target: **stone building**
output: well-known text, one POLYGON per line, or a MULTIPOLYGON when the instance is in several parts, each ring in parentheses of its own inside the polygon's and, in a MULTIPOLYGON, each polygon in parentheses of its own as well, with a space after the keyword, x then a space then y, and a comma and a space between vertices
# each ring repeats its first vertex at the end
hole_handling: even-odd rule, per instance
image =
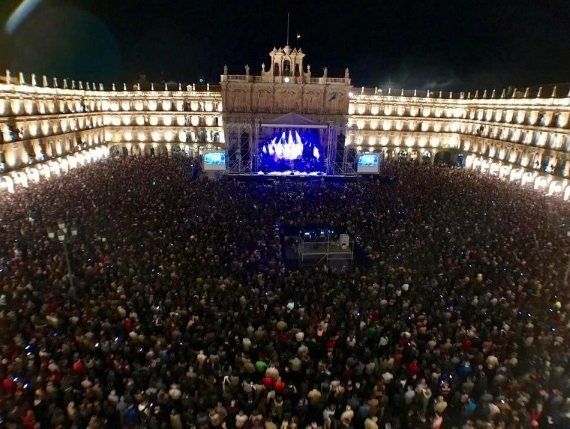
POLYGON ((260 125, 291 113, 303 116, 308 121, 326 126, 328 143, 340 154, 340 163, 350 164, 359 152, 381 152, 384 158, 410 159, 419 162, 436 162, 455 163, 525 185, 570 200, 570 96, 567 86, 446 93, 437 90, 425 91, 352 87, 348 68, 343 77, 329 77, 327 68, 314 76, 302 50, 286 47, 270 51, 268 65, 262 64, 260 74, 252 74, 249 66, 245 66, 245 74, 231 74, 225 66, 218 85, 175 87, 171 84, 141 89, 139 84, 128 90, 125 84, 106 88, 99 84, 42 78, 7 75, 0 79, 0 189, 10 189, 109 155, 172 155, 178 153, 194 155, 210 149, 228 150, 229 171, 247 171, 253 160, 252 150, 260 132, 260 125))
POLYGON ((224 109, 222 115, 225 126, 230 171, 246 172, 251 169, 253 146, 259 137, 261 124, 265 122, 273 122, 276 118, 292 112, 302 116, 308 120, 329 127, 330 140, 326 143, 335 146, 343 133, 347 122, 347 115, 351 88, 348 68, 343 78, 329 77, 326 67, 321 77, 313 77, 310 65, 304 66, 303 62, 305 55, 302 51, 287 46, 282 49, 273 49, 270 53, 270 63, 268 71, 263 63, 260 75, 251 75, 249 66, 245 66, 245 75, 230 75, 225 67, 221 79, 221 92, 224 109))
POLYGON ((546 88, 539 87, 533 92, 528 89, 521 91, 515 89, 496 91, 446 93, 431 91, 391 91, 387 93, 363 88, 356 94, 351 95, 347 128, 347 144, 359 150, 381 151, 386 158, 408 158, 422 162, 440 162, 455 163, 527 185, 531 185, 550 194, 558 194, 569 200, 570 158, 570 100, 567 88, 562 89, 555 87, 546 88))

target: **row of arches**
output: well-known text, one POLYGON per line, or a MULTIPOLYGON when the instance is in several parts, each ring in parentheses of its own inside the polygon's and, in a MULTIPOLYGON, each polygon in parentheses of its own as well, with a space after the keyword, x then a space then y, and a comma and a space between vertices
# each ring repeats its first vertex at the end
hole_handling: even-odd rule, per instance
POLYGON ((420 163, 454 165, 457 161, 457 155, 448 150, 436 150, 413 148, 386 148, 382 149, 376 149, 372 152, 380 154, 382 159, 391 160, 402 160, 420 163))
POLYGON ((37 183, 44 178, 60 175, 70 170, 90 163, 106 157, 108 153, 107 148, 103 146, 86 149, 79 152, 60 157, 59 159, 53 159, 37 165, 29 166, 19 170, 0 176, 0 191, 5 191, 13 193, 17 187, 28 187, 30 183, 37 183))
POLYGON ((131 142, 135 141, 142 142, 154 142, 158 143, 163 142, 177 142, 184 143, 189 142, 221 144, 225 142, 223 130, 219 129, 209 129, 201 128, 181 130, 173 130, 166 128, 157 129, 150 131, 143 130, 135 128, 128 129, 114 128, 109 128, 105 130, 105 140, 108 142, 131 142))
POLYGON ((59 134, 72 133, 100 127, 104 126, 104 118, 100 116, 84 115, 73 117, 65 117, 57 119, 43 120, 33 120, 18 122, 11 120, 0 124, 0 141, 5 143, 55 135, 59 134))
POLYGON ((82 115, 78 116, 46 120, 31 120, 19 122, 12 120, 0 123, 0 143, 12 142, 73 132, 77 132, 89 129, 111 125, 116 126, 182 126, 205 127, 221 127, 222 123, 221 117, 217 115, 207 115, 203 116, 193 115, 144 115, 135 116, 129 115, 110 115, 102 116, 82 115))
POLYGON ((406 117, 424 117, 447 118, 465 118, 467 110, 462 107, 455 107, 451 106, 441 107, 407 104, 409 103, 391 104, 375 104, 355 103, 351 102, 349 105, 348 114, 353 115, 391 116, 406 117))
MULTIPOLYGON (((60 120, 46 121, 27 121, 22 125, 17 125, 13 123, 8 123, 0 124, 0 141, 5 143, 21 141, 25 143, 27 140, 79 132, 108 125, 130 125, 130 120, 123 119, 123 123, 114 120, 109 124, 109 118, 102 118, 80 117, 78 118, 64 118, 60 120)), ((168 138, 169 135, 179 135, 182 133, 188 136, 192 135, 192 141, 212 141, 223 142, 223 133, 221 128, 208 130, 204 127, 218 127, 219 122, 217 117, 197 118, 199 117, 179 117, 177 125, 186 126, 190 126, 197 125, 203 127, 199 130, 162 132, 168 138)), ((144 118, 144 122, 141 117, 137 118, 137 125, 158 125, 158 117, 144 118)), ((160 131, 151 131, 150 135, 161 135, 160 131)), ((163 121, 163 125, 170 125, 170 121, 163 121)), ((141 131, 145 136, 148 132, 141 131)))
POLYGON ((455 148, 459 146, 460 140, 458 135, 450 133, 401 133, 397 132, 375 133, 353 133, 349 132, 346 139, 346 146, 352 145, 361 146, 367 145, 370 146, 399 146, 411 148, 416 147, 422 148, 427 147, 435 147, 433 148, 446 147, 455 148))
POLYGON ((500 179, 518 183, 522 186, 535 190, 550 196, 561 197, 566 201, 570 201, 570 180, 558 178, 554 176, 540 173, 539 171, 533 171, 525 168, 517 167, 507 163, 471 154, 466 157, 465 167, 478 171, 484 174, 490 174, 500 179))
POLYGON ((570 177, 570 157, 561 150, 570 151, 568 136, 560 134, 555 138, 550 134, 546 140, 534 147, 515 144, 507 141, 503 142, 479 136, 473 137, 456 133, 425 133, 412 132, 408 133, 392 132, 371 133, 349 132, 346 141, 347 146, 356 146, 358 150, 376 150, 377 146, 413 150, 418 150, 430 148, 437 148, 444 149, 459 148, 463 151, 506 162, 518 166, 533 169, 561 177, 570 177), (545 142, 551 141, 551 145, 559 150, 548 150, 545 142))
POLYGON ((217 127, 222 125, 222 116, 217 114, 191 115, 172 115, 168 114, 140 115, 118 114, 116 115, 105 115, 103 121, 104 125, 123 126, 158 126, 188 126, 217 127))
POLYGON ((223 146, 215 144, 188 144, 166 143, 153 143, 138 142, 134 143, 122 143, 109 145, 108 152, 110 156, 174 156, 178 155, 193 156, 197 156, 202 154, 206 151, 215 150, 224 150, 223 146))
POLYGON ((360 119, 349 122, 349 126, 354 129, 363 131, 365 135, 374 135, 369 131, 401 131, 447 133, 457 133, 467 135, 473 135, 485 138, 523 144, 529 146, 543 147, 570 153, 570 134, 559 132, 555 132, 507 126, 489 126, 474 122, 456 121, 451 122, 445 121, 436 121, 394 120, 390 119, 378 120, 373 119, 367 120, 360 119))
POLYGON ((182 98, 141 98, 137 99, 127 98, 118 99, 112 98, 89 98, 85 97, 75 98, 43 98, 39 99, 18 97, 0 99, 0 116, 21 116, 44 115, 96 112, 163 111, 213 112, 222 112, 222 104, 221 99, 205 99, 201 97, 196 99, 182 98))
POLYGON ((475 140, 467 139, 463 139, 461 145, 462 149, 471 153, 501 162, 506 162, 511 165, 532 169, 556 176, 563 177, 570 177, 570 158, 565 155, 543 150, 531 150, 521 147, 509 145, 499 145, 484 139, 475 140))
POLYGON ((0 166, 4 169, 16 169, 27 165, 44 162, 50 159, 55 159, 69 154, 96 147, 105 142, 104 134, 102 130, 93 130, 85 132, 61 135, 48 138, 42 138, 27 140, 20 144, 4 145, 0 147, 0 166))
POLYGON ((103 112, 103 102, 101 99, 87 98, 53 98, 44 98, 40 99, 26 98, 10 98, 0 99, 0 116, 15 116, 49 115, 78 113, 93 112, 103 112))
POLYGON ((550 109, 514 108, 492 108, 456 106, 411 105, 407 103, 381 104, 350 102, 348 114, 356 116, 352 119, 357 119, 357 115, 370 116, 420 117, 431 118, 458 119, 468 119, 483 122, 489 122, 547 127, 566 128, 569 124, 570 111, 565 110, 561 111, 550 109))
POLYGON ((102 106, 105 111, 117 112, 121 111, 125 112, 132 111, 171 111, 206 112, 222 112, 222 104, 221 100, 213 99, 195 99, 179 98, 173 99, 169 98, 157 99, 151 99, 145 98, 135 99, 126 98, 119 100, 104 100, 102 106))

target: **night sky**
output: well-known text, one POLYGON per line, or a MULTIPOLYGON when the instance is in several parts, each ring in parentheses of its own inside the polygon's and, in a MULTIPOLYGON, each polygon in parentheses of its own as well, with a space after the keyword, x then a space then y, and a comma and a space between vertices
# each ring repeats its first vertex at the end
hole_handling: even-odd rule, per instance
POLYGON ((323 66, 328 66, 330 76, 342 76, 348 66, 355 86, 387 86, 424 89, 467 89, 530 85, 570 81, 570 0, 447 0, 370 0, 366 1, 234 0, 43 0, 11 35, 4 30, 6 21, 22 0, 0 0, 0 20, 2 24, 0 39, 0 67, 20 71, 99 82, 134 82, 140 74, 145 74, 149 81, 218 82, 225 63, 232 74, 244 74, 244 65, 249 64, 253 73, 259 74, 262 62, 268 63, 268 53, 273 47, 285 45, 287 12, 291 12, 291 45, 296 46, 295 33, 301 33, 300 44, 315 75, 321 75, 323 66))

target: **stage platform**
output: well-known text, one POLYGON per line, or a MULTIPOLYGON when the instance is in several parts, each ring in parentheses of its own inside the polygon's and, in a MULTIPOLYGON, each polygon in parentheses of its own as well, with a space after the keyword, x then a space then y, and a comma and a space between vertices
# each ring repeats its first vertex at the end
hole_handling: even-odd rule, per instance
POLYGON ((355 244, 353 238, 347 233, 346 228, 338 227, 333 227, 326 225, 295 226, 287 225, 280 225, 279 230, 282 243, 283 256, 286 268, 295 269, 325 264, 334 270, 341 270, 351 265, 354 261, 355 249, 355 244))
POLYGON ((348 264, 353 260, 353 256, 354 250, 352 241, 347 248, 347 246, 342 246, 336 242, 331 241, 329 242, 302 242, 298 243, 296 249, 301 265, 312 264, 316 264, 322 261, 331 262, 336 261, 348 264))
POLYGON ((239 173, 226 172, 226 174, 233 176, 245 176, 268 177, 299 177, 308 178, 331 177, 355 177, 360 176, 356 173, 342 174, 329 174, 322 172, 308 172, 294 171, 289 170, 280 172, 275 172, 263 173, 265 172, 249 173, 245 172, 239 173))
POLYGON ((354 181, 363 177, 355 174, 351 175, 329 175, 323 174, 319 175, 299 174, 264 174, 242 173, 226 173, 223 177, 247 181, 278 181, 291 180, 314 181, 339 182, 340 181, 354 181))

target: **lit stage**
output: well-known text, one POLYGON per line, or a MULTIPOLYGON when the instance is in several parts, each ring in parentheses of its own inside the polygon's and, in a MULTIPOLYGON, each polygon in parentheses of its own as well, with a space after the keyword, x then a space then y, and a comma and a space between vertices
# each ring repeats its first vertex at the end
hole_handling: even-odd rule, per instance
POLYGON ((274 177, 288 176, 309 177, 324 175, 329 176, 343 176, 355 173, 354 165, 344 161, 344 137, 343 132, 334 121, 323 124, 296 113, 292 112, 264 121, 257 121, 253 127, 253 135, 243 131, 247 125, 237 126, 229 130, 227 142, 227 168, 226 172, 230 175, 270 175, 274 177))
POLYGON ((318 177, 324 175, 324 173, 320 171, 315 171, 311 172, 292 170, 285 170, 283 171, 272 171, 266 173, 262 171, 258 171, 257 175, 260 176, 266 175, 271 176, 305 176, 303 177, 310 176, 318 177))
POLYGON ((246 124, 235 124, 229 129, 226 148, 226 173, 231 176, 250 176, 267 175, 274 177, 314 177, 327 176, 350 177, 359 174, 379 174, 379 155, 371 153, 364 154, 357 159, 355 151, 345 150, 345 130, 341 129, 336 122, 331 120, 324 125, 304 116, 291 112, 266 122, 256 121, 253 127, 246 124))

